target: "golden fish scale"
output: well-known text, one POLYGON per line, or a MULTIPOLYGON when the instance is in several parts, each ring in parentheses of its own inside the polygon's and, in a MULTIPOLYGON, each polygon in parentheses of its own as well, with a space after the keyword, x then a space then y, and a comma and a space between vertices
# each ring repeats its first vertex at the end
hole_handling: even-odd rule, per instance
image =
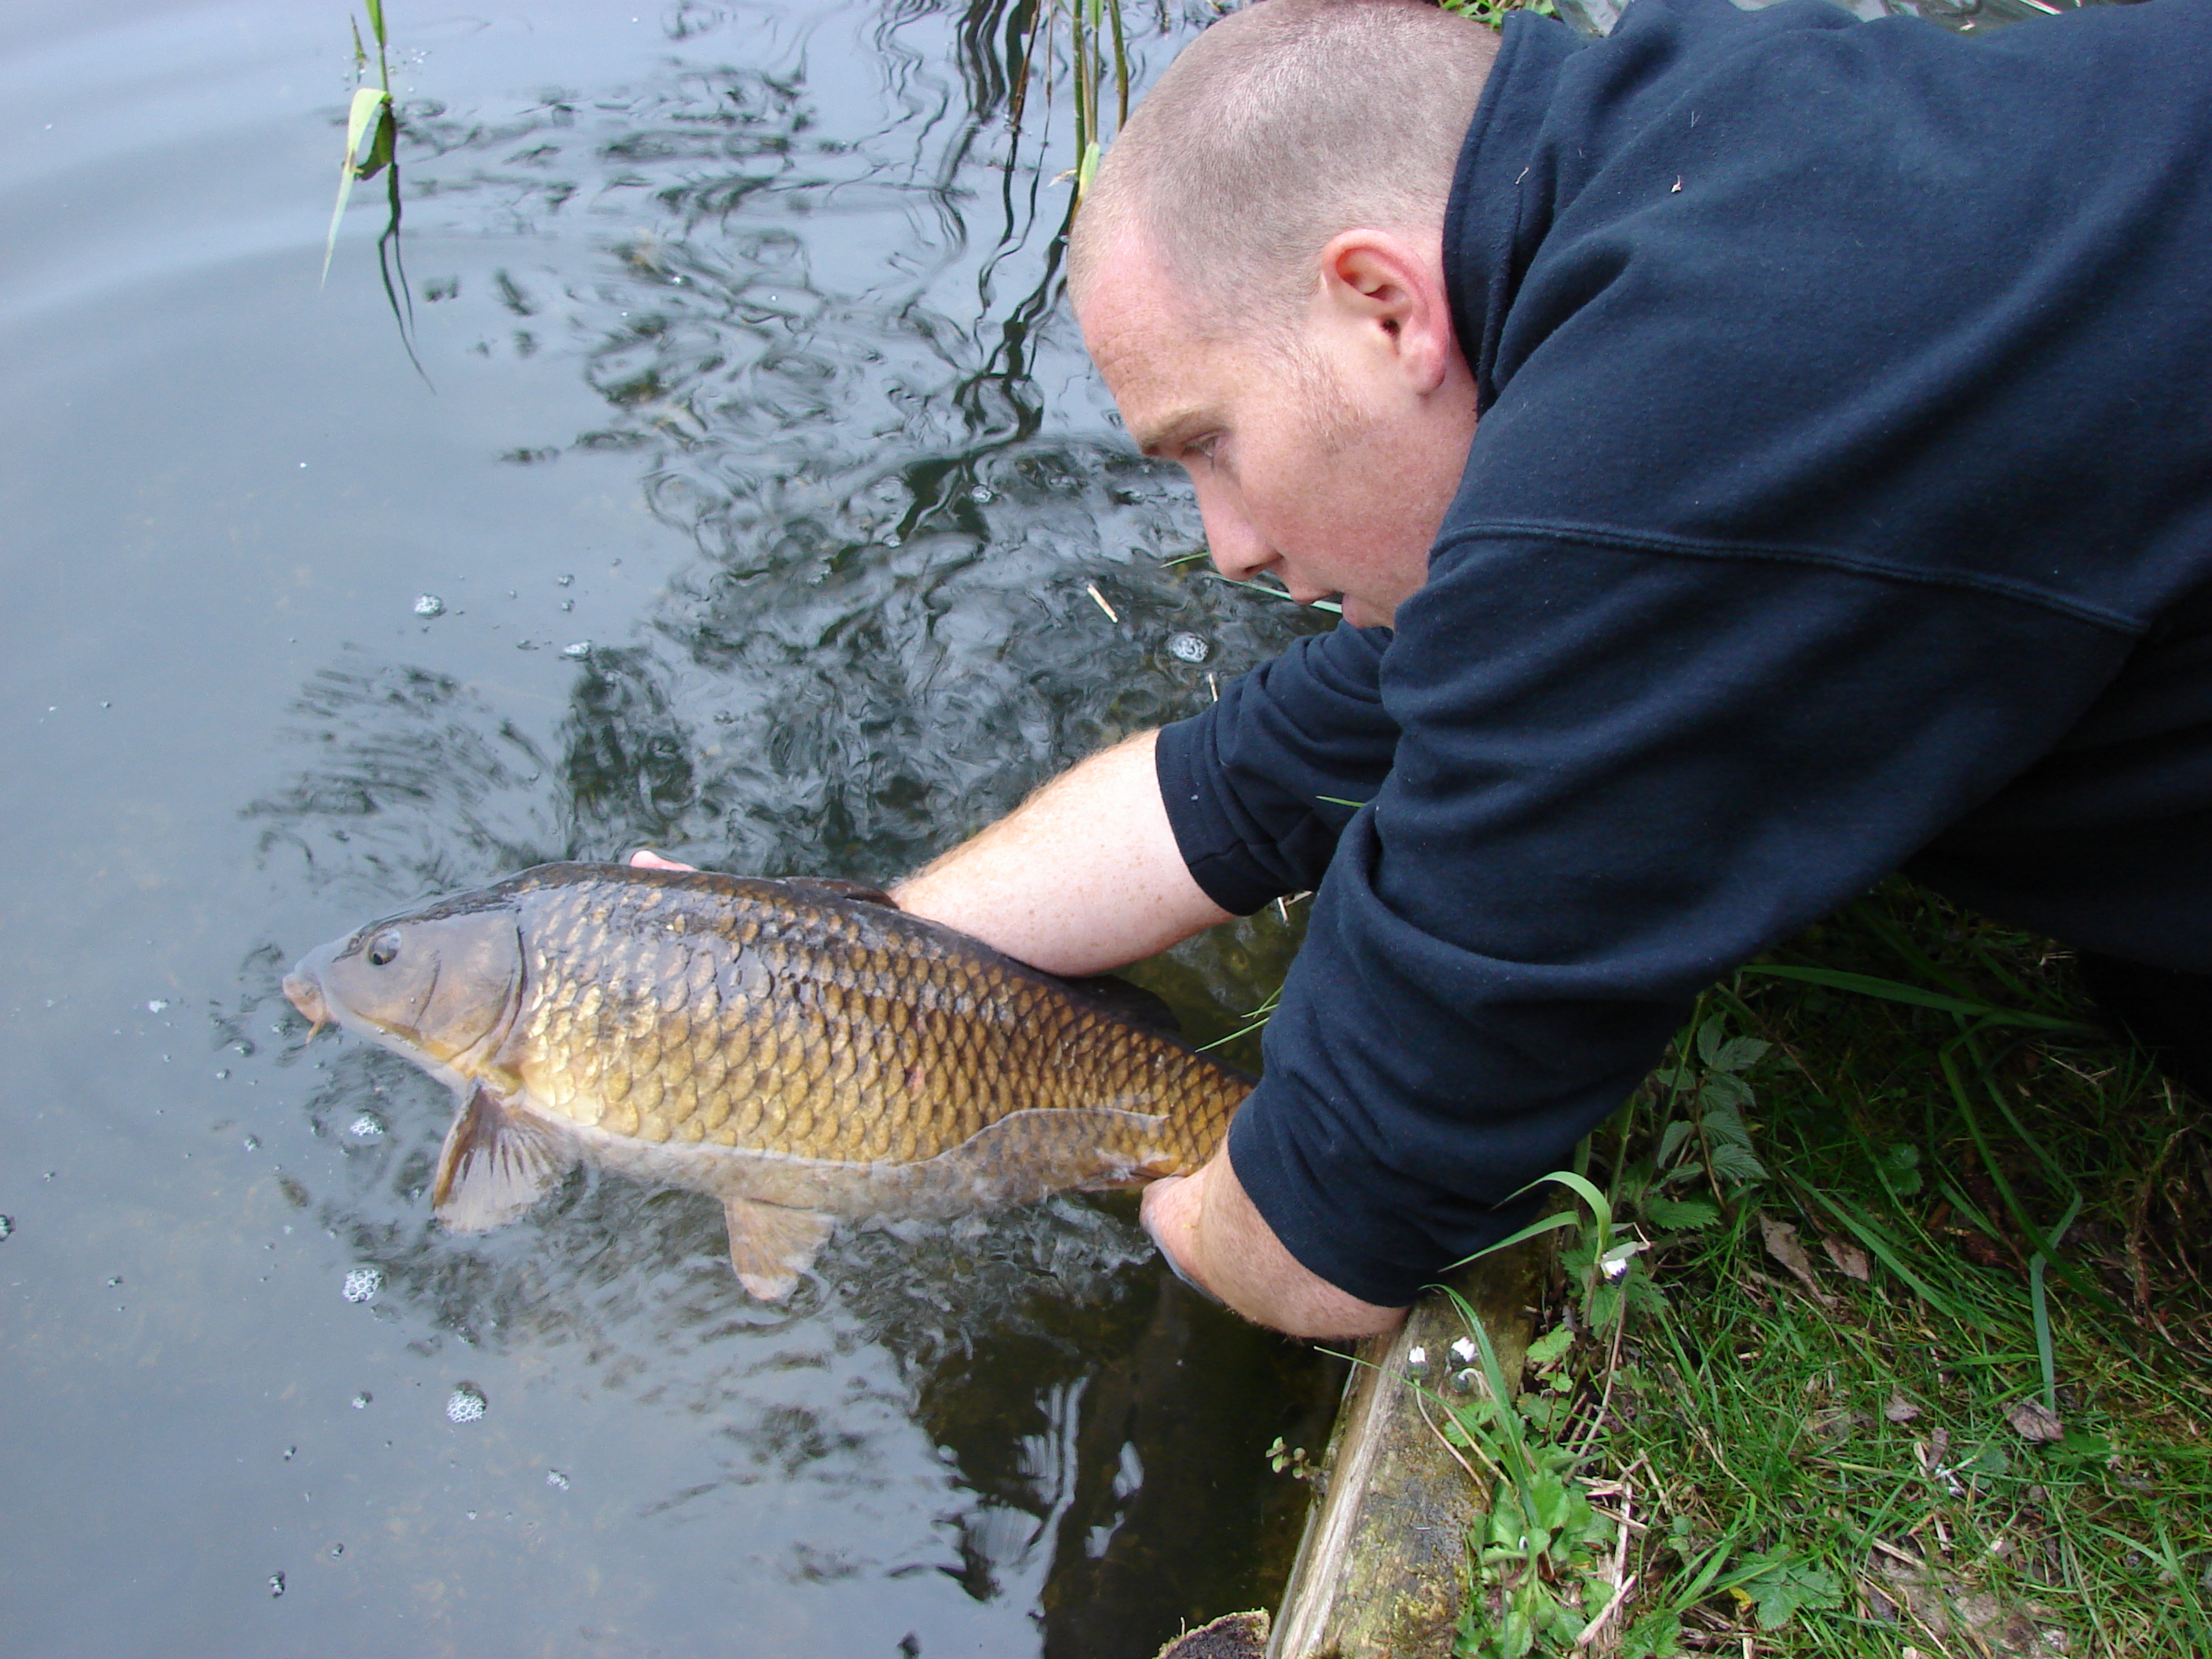
POLYGON ((1246 1080, 1073 994, 875 908, 605 879, 540 888, 523 897, 526 1004, 519 1012, 515 1064, 541 1105, 580 1124, 653 1143, 719 1145, 842 1163, 920 1162, 951 1150, 1015 1111, 1033 1113, 1006 1130, 994 1151, 1015 1158, 1053 1152, 1072 1139, 1163 1168, 1194 1169, 1218 1143, 1246 1080), (1164 1119, 1102 1137, 1097 1118, 1053 1120, 1050 1111, 1103 1107, 1164 1119))

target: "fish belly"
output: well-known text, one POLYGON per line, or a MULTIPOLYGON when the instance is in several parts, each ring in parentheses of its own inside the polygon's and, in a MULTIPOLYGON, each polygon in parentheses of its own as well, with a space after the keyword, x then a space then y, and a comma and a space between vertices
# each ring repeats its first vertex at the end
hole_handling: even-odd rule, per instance
POLYGON ((945 1152, 915 1163, 844 1163, 760 1150, 650 1142, 588 1130, 574 1133, 580 1154, 600 1167, 641 1180, 708 1194, 726 1203, 733 1200, 822 1212, 848 1222, 890 1218, 940 1219, 1029 1202, 1058 1191, 1121 1186, 1172 1171, 1176 1161, 1163 1142, 1158 1117, 1114 1109, 1018 1111, 945 1152))

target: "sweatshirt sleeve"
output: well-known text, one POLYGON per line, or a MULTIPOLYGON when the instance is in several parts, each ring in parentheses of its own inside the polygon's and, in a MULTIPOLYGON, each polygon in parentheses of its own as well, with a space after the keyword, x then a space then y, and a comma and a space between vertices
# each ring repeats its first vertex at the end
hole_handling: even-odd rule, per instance
POLYGON ((1497 527, 1445 543, 1377 666, 1381 708, 1398 732, 1391 773, 1342 832, 1265 1042, 1265 1077, 1233 1122, 1229 1151, 1241 1181, 1286 1247, 1310 1269, 1364 1300, 1394 1305, 1516 1223, 1509 1196, 1554 1168, 1651 1066, 1698 991, 1870 884, 2048 748, 2119 666, 2130 643, 2124 630, 1987 589, 1856 570, 1830 561, 1497 527))
POLYGON ((1316 888, 1355 806, 1370 799, 1389 769, 1398 732, 1382 703, 1378 677, 1389 630, 1340 628, 1302 640, 1282 656, 1229 683, 1205 714, 1162 729, 1156 748, 1156 771, 1170 823, 1193 877, 1212 901, 1235 915, 1251 915, 1278 896, 1316 888))

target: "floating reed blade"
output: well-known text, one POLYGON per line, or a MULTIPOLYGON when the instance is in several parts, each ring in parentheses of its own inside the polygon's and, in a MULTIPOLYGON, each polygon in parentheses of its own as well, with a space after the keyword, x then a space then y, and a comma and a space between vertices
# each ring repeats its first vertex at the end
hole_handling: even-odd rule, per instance
POLYGON ((362 88, 355 91, 349 115, 346 144, 335 205, 329 228, 321 283, 325 283, 334 252, 336 238, 355 181, 362 141, 382 113, 391 96, 388 91, 380 88, 362 88))

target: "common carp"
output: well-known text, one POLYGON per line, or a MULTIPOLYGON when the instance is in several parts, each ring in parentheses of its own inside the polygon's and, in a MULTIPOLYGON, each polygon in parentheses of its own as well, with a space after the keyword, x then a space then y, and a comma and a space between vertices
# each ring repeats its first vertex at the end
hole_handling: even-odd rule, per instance
POLYGON ((750 1293, 772 1302, 788 1295, 838 1220, 944 1217, 1028 1201, 1063 1188, 1119 1186, 1195 1170, 1214 1151, 1252 1080, 1099 1000, 850 884, 554 863, 368 926, 307 954, 284 981, 285 995, 316 1026, 331 1020, 407 1057, 454 1088, 457 1109, 438 1163, 432 1204, 454 1231, 488 1230, 520 1214, 580 1160, 722 1200, 733 1267, 750 1293))

